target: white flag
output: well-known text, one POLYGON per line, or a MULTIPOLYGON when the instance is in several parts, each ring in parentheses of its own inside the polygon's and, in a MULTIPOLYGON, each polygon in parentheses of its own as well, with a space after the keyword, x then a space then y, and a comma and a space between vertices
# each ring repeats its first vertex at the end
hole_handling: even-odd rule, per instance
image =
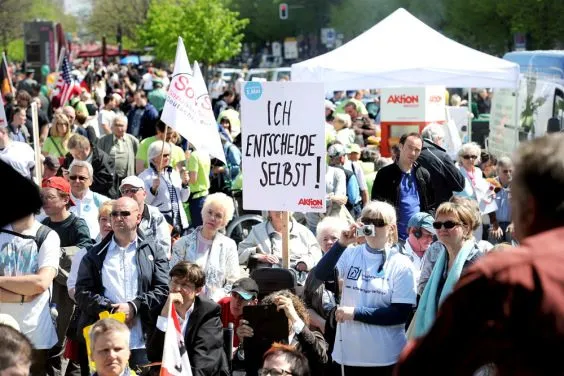
POLYGON ((181 37, 179 37, 177 48, 173 76, 167 94, 166 100, 161 117, 163 122, 174 129, 191 143, 199 150, 206 151, 211 155, 225 162, 225 158, 223 154, 223 150, 217 129, 217 125, 214 118, 213 124, 209 124, 209 120, 201 121, 200 112, 198 104, 198 95, 202 96, 207 95, 207 89, 200 72, 200 78, 195 77, 192 69, 189 63, 185 48, 181 37), (204 87, 203 93, 200 87, 200 79, 204 87), (218 146, 221 152, 219 154, 218 146))
POLYGON ((193 67, 194 90, 195 90, 201 129, 204 134, 203 139, 207 141, 203 143, 201 147, 193 143, 198 150, 202 150, 206 152, 211 156, 217 158, 226 164, 226 160, 218 129, 217 123, 214 115, 208 91, 204 79, 197 61, 195 61, 193 67))
POLYGON ((184 342, 184 337, 181 331, 177 313, 173 306, 171 306, 169 311, 167 327, 165 336, 160 376, 192 376, 192 372, 190 363, 184 342))
POLYGON ((0 97, 0 127, 6 127, 8 126, 8 122, 6 117, 5 110, 3 102, 3 101, 0 97))

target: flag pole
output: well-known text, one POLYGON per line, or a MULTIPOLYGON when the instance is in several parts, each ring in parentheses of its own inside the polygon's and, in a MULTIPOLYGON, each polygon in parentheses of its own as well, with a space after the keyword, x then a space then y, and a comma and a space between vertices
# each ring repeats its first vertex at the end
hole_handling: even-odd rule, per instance
POLYGON ((41 185, 42 169, 41 155, 40 152, 41 151, 38 119, 38 112, 37 103, 33 102, 31 105, 32 115, 33 142, 35 155, 35 167, 34 169, 36 182, 39 186, 41 185))
POLYGON ((285 269, 289 269, 289 215, 289 211, 283 211, 282 214, 282 267, 285 269))
MULTIPOLYGON (((163 145, 160 156, 161 163, 162 165, 162 160, 164 153, 165 146, 167 134, 168 132, 168 126, 169 125, 165 126, 165 130, 163 140, 163 145)), ((158 177, 160 180, 161 170, 162 170, 161 166, 158 166, 158 177)), ((172 151, 171 149, 170 153, 172 151)))
POLYGON ((10 87, 10 91, 13 95, 15 91, 13 85, 11 76, 9 70, 8 72, 7 58, 4 51, 3 53, 2 51, 2 59, 3 63, 6 67, 6 72, 7 74, 10 87))

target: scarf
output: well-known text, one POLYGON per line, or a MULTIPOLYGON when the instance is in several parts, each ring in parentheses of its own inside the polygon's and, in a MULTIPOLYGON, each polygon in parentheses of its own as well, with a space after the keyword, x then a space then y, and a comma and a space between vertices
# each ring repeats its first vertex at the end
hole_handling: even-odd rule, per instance
POLYGON ((462 247, 458 253, 451 268, 439 297, 439 301, 436 305, 438 288, 441 277, 447 263, 447 253, 446 249, 441 252, 434 267, 420 300, 415 316, 415 338, 420 337, 426 334, 433 324, 439 307, 445 299, 449 296, 460 277, 465 263, 475 246, 475 239, 469 239, 463 243, 462 247))

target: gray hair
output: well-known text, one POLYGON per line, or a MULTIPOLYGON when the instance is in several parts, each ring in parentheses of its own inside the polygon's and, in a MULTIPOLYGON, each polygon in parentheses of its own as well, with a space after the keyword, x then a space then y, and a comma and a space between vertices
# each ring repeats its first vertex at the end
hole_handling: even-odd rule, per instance
POLYGON ((164 152, 169 152, 170 154, 171 148, 171 147, 169 143, 164 143, 166 142, 160 140, 154 142, 149 146, 148 153, 148 161, 152 161, 157 157, 163 152, 163 146, 164 148, 164 152))
POLYGON ((326 217, 318 223, 316 230, 316 236, 319 243, 322 243, 320 237, 322 233, 328 230, 334 230, 340 233, 347 230, 348 226, 347 222, 342 219, 338 217, 326 217))
POLYGON ((424 128, 421 134, 422 138, 430 139, 431 141, 436 142, 437 139, 444 139, 445 135, 444 131, 443 126, 437 123, 431 123, 424 128))
POLYGON ((116 115, 113 120, 112 122, 112 126, 118 121, 119 121, 123 122, 127 127, 128 123, 128 119, 126 115, 119 113, 121 114, 116 115))
POLYGON ((476 155, 478 157, 477 158, 474 163, 478 165, 481 161, 481 149, 480 145, 474 142, 470 142, 462 145, 461 148, 458 153, 458 163, 462 163, 463 158, 462 157, 468 153, 472 153, 476 155))
POLYGON ((76 159, 74 159, 70 165, 69 167, 69 171, 71 171, 73 167, 80 167, 88 169, 89 177, 91 180, 93 177, 93 170, 92 166, 89 162, 85 161, 81 161, 76 159))
POLYGON ((497 162, 497 167, 508 167, 513 165, 513 163, 511 159, 507 156, 502 156, 504 157, 499 158, 497 162))

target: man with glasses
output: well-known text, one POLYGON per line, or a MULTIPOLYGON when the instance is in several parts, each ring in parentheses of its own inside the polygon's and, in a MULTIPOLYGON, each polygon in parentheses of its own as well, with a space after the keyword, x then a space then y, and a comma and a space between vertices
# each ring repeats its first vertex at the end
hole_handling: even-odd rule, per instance
POLYGON ((496 168, 497 172, 497 177, 495 178, 501 187, 495 189, 496 195, 495 199, 497 206, 497 210, 489 214, 490 219, 489 240, 493 245, 505 241, 510 242, 512 237, 513 231, 510 202, 511 194, 510 188, 513 172, 513 163, 509 157, 503 157, 498 160, 496 168))
POLYGON ((265 353, 263 367, 258 372, 258 376, 310 376, 310 371, 307 358, 302 353, 291 346, 280 344, 275 344, 265 353))
POLYGON ((399 141, 400 154, 398 160, 394 163, 381 169, 376 176, 372 189, 372 199, 388 202, 395 207, 397 215, 397 223, 399 240, 403 242, 408 238, 408 221, 416 212, 423 212, 432 213, 436 207, 434 190, 429 171, 416 162, 422 150, 422 137, 417 133, 409 133, 402 136, 399 141))
POLYGON ((155 247, 155 240, 150 237, 142 238, 138 236, 137 227, 141 219, 141 214, 137 203, 129 197, 121 197, 113 203, 110 215, 113 232, 90 250, 84 257, 81 263, 75 288, 75 299, 81 311, 78 333, 82 333, 83 328, 97 320, 102 311, 123 312, 126 316, 126 324, 131 328, 130 341, 131 356, 129 362, 132 369, 148 364, 145 341, 154 331, 154 319, 165 302, 168 290, 168 262, 166 256, 159 247, 155 247))
POLYGON ((169 309, 175 309, 178 316, 181 332, 184 337, 184 343, 190 361, 192 376, 221 376, 231 374, 228 369, 227 361, 223 346, 223 331, 220 318, 220 306, 211 300, 200 295, 205 283, 205 273, 198 265, 184 261, 179 261, 170 271, 169 295, 167 301, 160 306, 161 310, 156 323, 156 328, 147 346, 148 356, 152 362, 161 362, 163 353, 164 341, 168 323, 169 309))
POLYGON ((120 192, 123 197, 129 197, 135 200, 141 213, 141 220, 138 227, 146 236, 150 236, 156 240, 158 245, 161 246, 165 254, 170 258, 171 250, 171 233, 170 228, 164 217, 161 213, 158 208, 145 203, 146 193, 143 181, 138 176, 128 176, 122 180, 120 187, 120 192))
POLYGON ((98 212, 99 208, 104 202, 109 200, 109 198, 100 194, 89 190, 92 184, 93 170, 92 165, 87 161, 74 160, 69 167, 69 173, 68 178, 70 182, 71 190, 71 198, 75 205, 70 208, 71 213, 85 220, 90 232, 90 236, 94 239, 98 237, 100 230, 98 220, 98 212))
POLYGON ((411 217, 408 223, 408 236, 402 250, 404 254, 408 256, 414 265, 416 283, 418 283, 422 268, 424 263, 426 252, 430 245, 433 243, 436 232, 433 226, 434 219, 432 215, 420 211, 411 217))

